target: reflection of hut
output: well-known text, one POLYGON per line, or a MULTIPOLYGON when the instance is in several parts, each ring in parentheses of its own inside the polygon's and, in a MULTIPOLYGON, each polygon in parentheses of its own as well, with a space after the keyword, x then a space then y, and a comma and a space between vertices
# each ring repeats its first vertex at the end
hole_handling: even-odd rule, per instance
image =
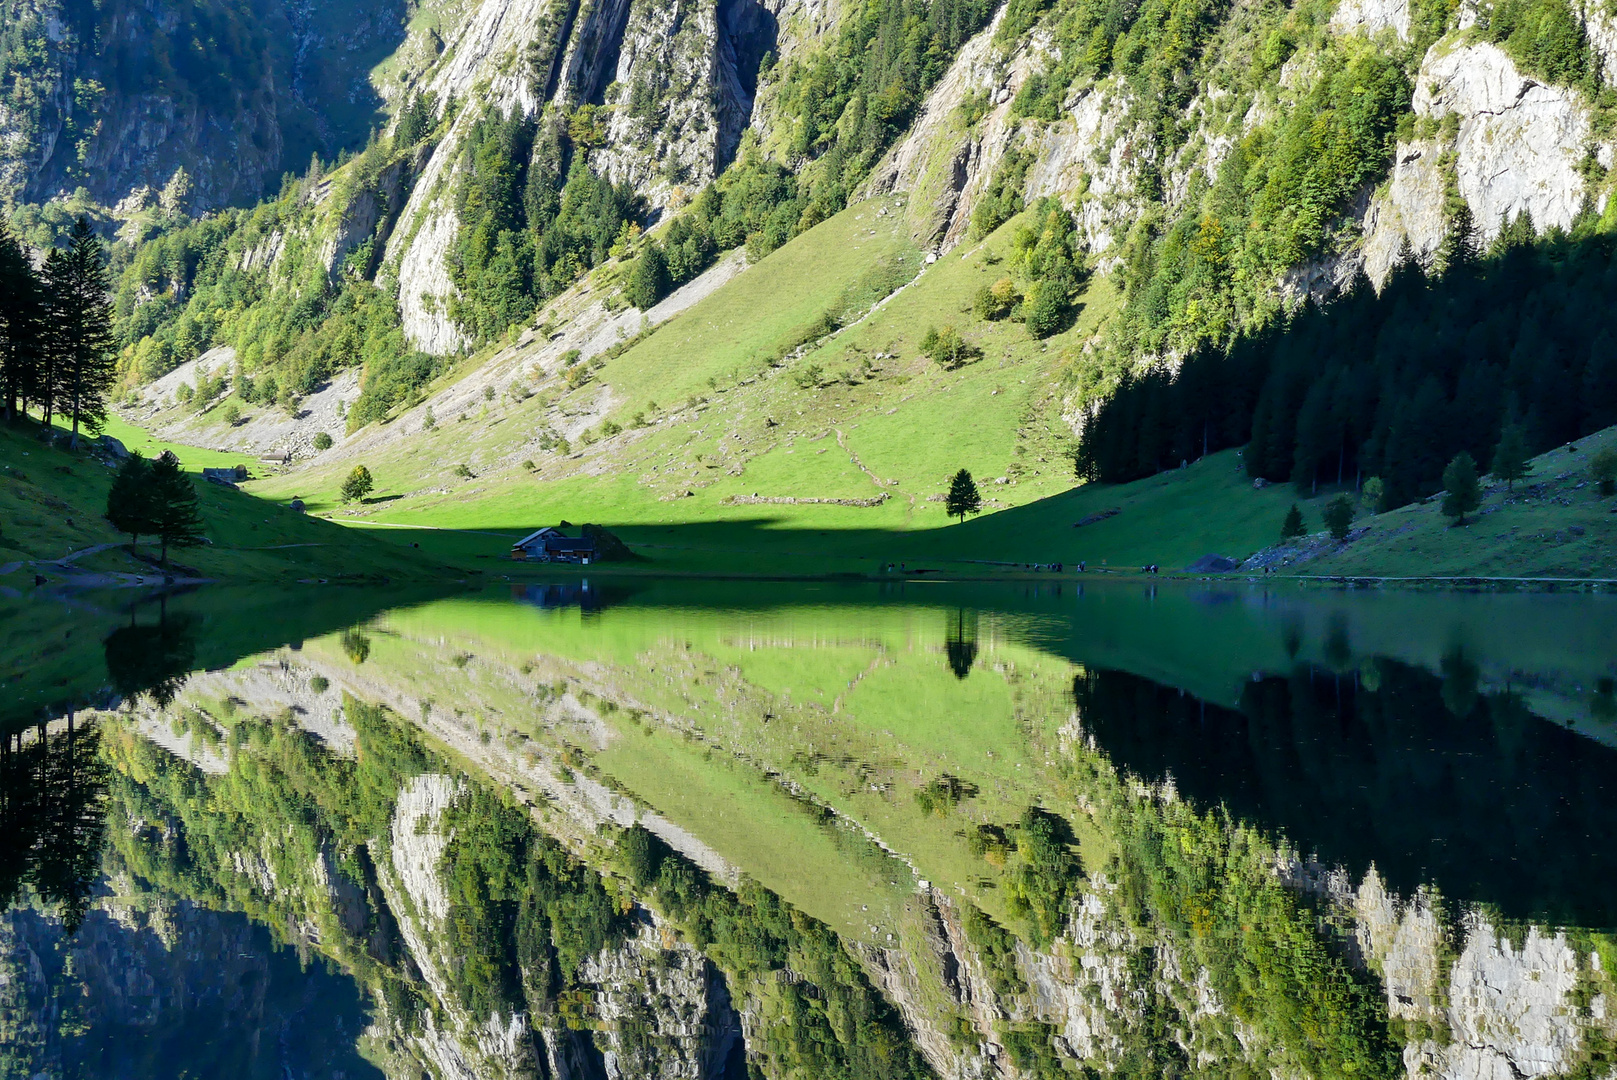
POLYGON ((548 527, 537 530, 513 544, 511 554, 512 559, 525 561, 577 563, 587 565, 597 559, 597 545, 595 536, 567 537, 557 529, 548 527))

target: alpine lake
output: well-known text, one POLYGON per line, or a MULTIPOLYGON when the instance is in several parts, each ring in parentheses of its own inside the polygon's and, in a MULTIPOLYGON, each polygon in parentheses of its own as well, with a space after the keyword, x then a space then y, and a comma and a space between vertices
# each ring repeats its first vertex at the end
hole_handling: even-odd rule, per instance
POLYGON ((1341 591, 1240 582, 763 583, 580 579, 448 593, 320 588, 1 597, 0 770, 0 1077, 570 1078, 1199 1077, 1612 1077, 1617 1069, 1617 597, 1597 594, 1341 591))

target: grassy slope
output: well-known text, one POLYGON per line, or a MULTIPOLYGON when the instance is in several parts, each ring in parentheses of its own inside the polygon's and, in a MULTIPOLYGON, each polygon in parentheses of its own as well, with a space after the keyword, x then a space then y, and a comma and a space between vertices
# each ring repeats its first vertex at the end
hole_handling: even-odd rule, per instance
POLYGON ((1292 563, 1291 569, 1304 574, 1399 576, 1463 576, 1617 578, 1617 498, 1601 498, 1589 475, 1589 458, 1600 448, 1617 445, 1617 428, 1609 428, 1575 444, 1576 451, 1561 447, 1534 458, 1532 475, 1511 492, 1503 482, 1489 484, 1480 513, 1468 516, 1465 527, 1456 527, 1441 513, 1441 500, 1413 504, 1359 523, 1368 533, 1341 548, 1315 539, 1316 557, 1292 563))
POLYGON ((869 315, 777 369, 768 362, 818 314, 877 296, 874 266, 911 265, 913 250, 891 199, 861 203, 795 240, 605 365, 590 384, 570 392, 554 379, 526 403, 498 397, 482 415, 397 439, 365 461, 378 479, 377 504, 343 511, 332 497, 350 461, 317 462, 251 486, 266 498, 311 500, 311 507, 354 524, 423 526, 446 531, 422 534, 384 527, 387 539, 415 542, 445 559, 504 555, 503 538, 562 519, 610 524, 653 560, 648 569, 747 572, 870 571, 880 562, 980 560, 1180 565, 1211 550, 1242 556, 1271 540, 1290 496, 1250 489, 1228 456, 1121 490, 1072 489, 1067 427, 1060 417, 1062 367, 1116 307, 1117 296, 1104 279, 1087 287, 1075 327, 1042 343, 1018 324, 979 322, 969 310, 976 290, 1004 275, 1011 223, 984 241, 947 254, 869 315), (630 430, 564 457, 538 449, 538 431, 586 413, 609 416, 630 430), (954 371, 943 371, 918 351, 927 328, 954 323, 982 352, 981 358, 954 371), (946 520, 940 501, 950 475, 963 465, 979 478, 988 512, 960 528, 946 520), (735 501, 754 499, 872 499, 888 499, 872 507, 735 501), (1074 533, 1073 522, 1116 505, 1120 516, 1074 533), (456 479, 458 463, 469 465, 476 478, 456 479), (651 421, 644 429, 630 426, 636 412, 651 421))
MULTIPOLYGON (((980 322, 970 311, 976 290, 1004 275, 1012 221, 996 234, 930 264, 871 313, 776 367, 771 362, 825 312, 858 312, 920 265, 896 197, 858 204, 774 253, 600 368, 589 383, 570 390, 553 375, 525 402, 500 393, 476 413, 404 436, 400 423, 365 461, 379 481, 375 497, 362 507, 341 507, 334 494, 352 459, 316 460, 248 487, 268 499, 302 498, 317 512, 466 567, 499 565, 511 539, 544 523, 594 521, 613 527, 648 558, 644 572, 794 573, 870 572, 888 561, 982 574, 994 563, 1088 562, 1092 567, 1185 566, 1207 552, 1240 558, 1273 542, 1287 506, 1296 499, 1315 523, 1328 496, 1299 500, 1289 487, 1251 488, 1233 451, 1130 485, 1073 487, 1066 450, 1071 434, 1061 415, 1064 367, 1116 307, 1118 297, 1104 279, 1088 285, 1075 327, 1042 343, 1017 324, 980 322), (928 327, 957 325, 983 355, 957 370, 943 371, 918 351, 928 327), (986 499, 985 513, 961 525, 946 520, 940 500, 950 475, 963 465, 975 474, 986 499), (538 447, 543 429, 571 430, 606 418, 629 430, 563 455, 538 447), (788 499, 870 500, 886 496, 879 505, 791 504, 788 499), (1120 513, 1075 530, 1075 523, 1113 508, 1120 513)), ((1601 576, 1617 573, 1610 519, 1573 475, 1505 508, 1495 505, 1468 530, 1447 530, 1434 506, 1409 507, 1373 524, 1364 540, 1306 563, 1306 572, 1405 575, 1463 574, 1601 576)), ((1540 463, 1540 476, 1578 471, 1551 456, 1540 463)), ((480 362, 474 357, 446 379, 452 381, 480 362)), ((138 432, 113 431, 140 446, 138 432)))
MULTIPOLYGON (((420 578, 445 574, 449 569, 404 547, 377 543, 367 536, 218 485, 197 484, 211 545, 172 552, 174 561, 207 577, 237 580, 280 581, 313 577, 420 578)), ((127 543, 102 517, 112 471, 85 454, 45 446, 19 430, 0 428, 0 564, 53 560, 96 545, 127 543)), ((79 559, 74 565, 89 571, 150 573, 153 567, 115 548, 79 559)), ((192 472, 207 464, 235 464, 241 456, 172 446, 192 472)), ((142 451, 170 448, 140 439, 121 426, 115 430, 142 451)), ((0 580, 15 586, 32 586, 32 573, 16 572, 0 580)), ((56 568, 38 567, 49 579, 62 577, 56 568)), ((158 546, 142 541, 140 550, 156 556, 158 546)))

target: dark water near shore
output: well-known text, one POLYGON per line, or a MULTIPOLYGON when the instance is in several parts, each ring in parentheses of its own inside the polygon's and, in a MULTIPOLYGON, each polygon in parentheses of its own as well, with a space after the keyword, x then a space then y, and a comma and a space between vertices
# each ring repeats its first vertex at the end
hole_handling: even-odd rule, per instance
POLYGON ((1402 896, 1424 889, 1507 920, 1598 930, 1617 923, 1617 601, 1603 596, 1352 593, 1226 587, 751 584, 571 582, 438 597, 345 591, 209 591, 132 603, 116 595, 6 603, 6 753, 0 760, 0 884, 11 904, 0 988, 0 1075, 178 1075, 161 1061, 116 1050, 142 1031, 198 1069, 299 1076, 407 1074, 385 1039, 364 1040, 366 993, 422 977, 399 959, 377 872, 348 865, 381 856, 345 837, 382 836, 399 792, 322 787, 321 771, 366 773, 362 704, 468 776, 566 817, 570 803, 532 777, 552 777, 638 805, 716 876, 740 872, 850 939, 892 940, 917 879, 964 894, 1016 930, 994 854, 1038 810, 1065 824, 1073 876, 1115 842, 1086 823, 1070 762, 1081 745, 1117 771, 1360 878, 1371 868, 1402 896), (327 910, 287 904, 285 874, 255 885, 250 837, 270 828, 317 833, 315 878, 359 882, 327 910), (271 754, 276 780, 242 773, 243 753, 271 754), (334 933, 372 943, 353 954, 330 945, 334 933))

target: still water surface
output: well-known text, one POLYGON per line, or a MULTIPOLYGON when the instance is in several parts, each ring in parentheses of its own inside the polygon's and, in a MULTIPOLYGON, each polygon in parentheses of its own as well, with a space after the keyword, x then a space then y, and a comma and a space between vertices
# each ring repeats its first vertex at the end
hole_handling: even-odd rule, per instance
MULTIPOLYGON (((8 602, 6 752, 0 764, 0 887, 11 907, 0 943, 0 1076, 784 1075, 810 1051, 760 1024, 776 995, 837 1016, 829 1002, 864 1001, 821 1040, 853 1076, 879 1034, 892 1076, 977 1060, 1029 1075, 1072 1058, 1124 1072, 1135 1053, 1150 1075, 1193 1075, 1196 1059, 1150 1023, 1154 989, 1112 1026, 1135 1033, 1088 1043, 1071 962, 1106 950, 1076 929, 1087 897, 1112 897, 1135 943, 1157 933, 1190 955, 1216 939, 1220 896, 1251 866, 1279 867, 1286 898, 1229 918, 1293 920, 1325 966, 1365 994, 1311 1007, 1353 1015, 1351 1045, 1301 1050, 1244 1037, 1229 1052, 1325 1076, 1332 1052, 1401 1075, 1421 1024, 1454 1023, 1433 989, 1428 1012, 1343 929, 1343 889, 1380 888, 1447 925, 1446 964, 1479 918, 1514 934, 1571 932, 1575 965, 1600 952, 1617 922, 1617 601, 1596 596, 1304 592, 1247 587, 573 583, 428 597, 380 592, 214 590, 133 604, 113 597, 8 602), (864 966, 838 975, 805 973, 804 925, 864 966), (1165 858, 1146 833, 1213 845, 1213 860, 1165 858), (622 943, 655 937, 665 965, 648 977, 622 943), (760 931, 780 903, 802 916, 798 930, 760 931), (767 947, 731 943, 724 927, 747 922, 767 947), (763 1005, 738 1004, 756 979, 763 1005)), ((1251 961, 1263 984, 1251 1008, 1277 1014, 1261 997, 1312 977, 1251 961)), ((1569 1067, 1599 1050, 1592 1036, 1560 1054, 1569 1067)))

